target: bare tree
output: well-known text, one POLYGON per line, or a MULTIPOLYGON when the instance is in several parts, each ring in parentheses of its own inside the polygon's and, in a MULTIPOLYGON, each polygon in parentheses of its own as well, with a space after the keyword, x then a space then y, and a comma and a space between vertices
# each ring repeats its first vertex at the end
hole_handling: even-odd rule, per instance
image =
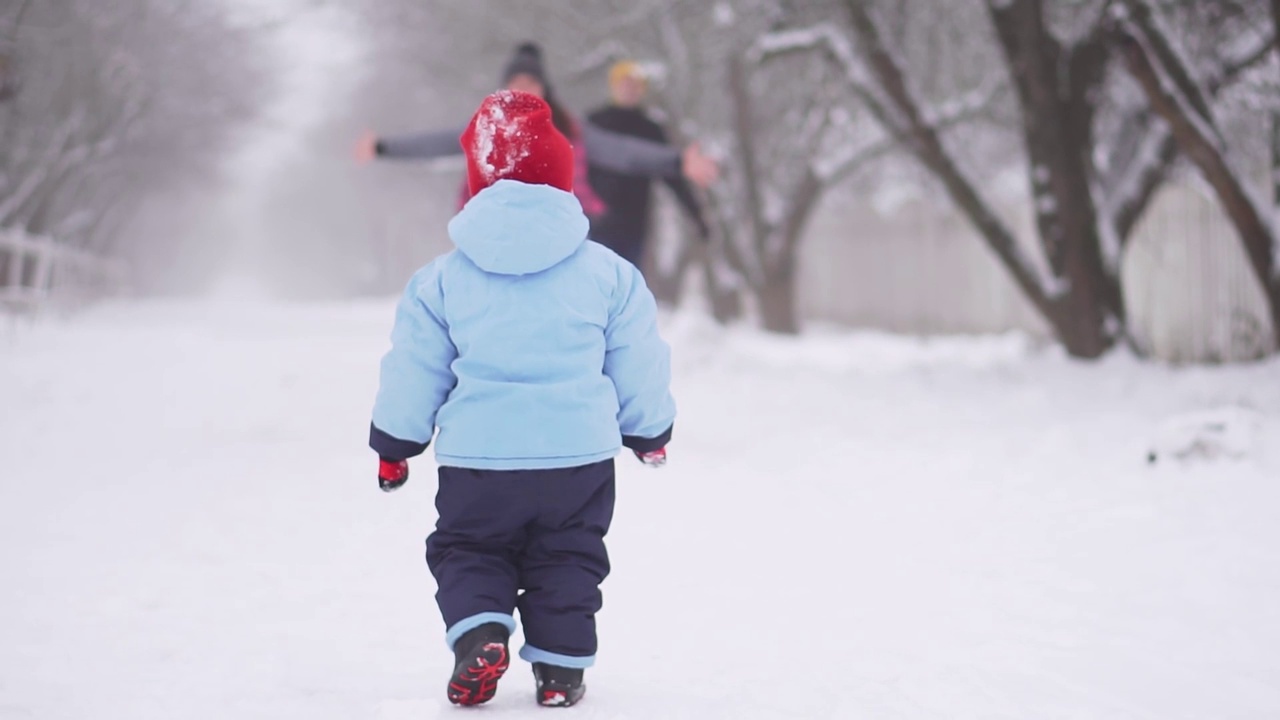
MULTIPOLYGON (((789 333, 799 328, 795 271, 808 223, 824 196, 874 159, 883 168, 906 156, 937 183, 1073 355, 1094 358, 1128 336, 1128 314, 1120 278, 1121 259, 1145 210, 1178 167, 1179 151, 1186 148, 1176 123, 1154 103, 1127 67, 1130 52, 1120 40, 1130 35, 1110 9, 1134 5, 1126 0, 979 0, 951 3, 900 0, 595 0, 560 4, 541 0, 508 8, 492 23, 492 2, 461 6, 396 4, 426 31, 441 12, 488 38, 543 39, 572 101, 604 90, 599 71, 623 54, 656 61, 658 101, 679 139, 713 138, 725 161, 724 181, 708 197, 717 239, 708 246, 685 240, 656 267, 655 286, 674 295, 684 274, 701 264, 719 316, 733 316, 744 298, 752 299, 766 328, 789 333), (1019 237, 984 187, 1009 162, 1023 164, 1035 219, 1033 237, 1019 237)), ((1178 50, 1164 34, 1146 34, 1150 51, 1163 68, 1185 66, 1195 72, 1169 75, 1179 86, 1198 76, 1197 100, 1208 115, 1270 54, 1274 33, 1235 34, 1227 16, 1263 7, 1263 0, 1193 4, 1222 11, 1180 12, 1177 31, 1199 37, 1189 62, 1171 62, 1178 50)), ((471 85, 487 84, 501 58, 488 51, 481 62, 474 42, 453 49, 471 85)))
MULTIPOLYGON (((1154 111, 1167 123, 1178 146, 1197 168, 1213 191, 1241 239, 1255 274, 1265 291, 1274 327, 1280 327, 1280 249, 1275 228, 1260 202, 1253 197, 1245 171, 1231 158, 1230 143, 1211 104, 1212 89, 1194 63, 1179 47, 1174 34, 1154 7, 1146 0, 1126 0, 1114 6, 1115 16, 1123 34, 1126 66, 1137 81, 1154 111)), ((1252 13, 1241 7, 1242 20, 1264 21, 1266 8, 1254 7, 1252 13)), ((1271 184, 1274 193, 1276 179, 1271 184)))
POLYGON ((642 2, 612 0, 582 4, 608 11, 605 18, 593 24, 587 36, 593 41, 577 64, 575 75, 601 88, 608 63, 623 58, 643 61, 654 72, 650 89, 650 106, 664 122, 669 137, 678 144, 714 139, 727 155, 729 180, 718 191, 702 195, 708 222, 717 229, 710 244, 699 237, 691 223, 683 223, 674 237, 654 236, 646 264, 646 275, 658 299, 672 305, 680 304, 687 274, 700 271, 712 314, 723 323, 741 318, 745 310, 745 293, 752 291, 732 246, 732 208, 738 207, 726 189, 733 186, 737 142, 731 140, 733 104, 729 72, 732 62, 759 31, 756 23, 774 18, 770 3, 752 2, 711 4, 681 0, 646 0, 642 2), (741 18, 734 9, 744 10, 741 18))
MULTIPOLYGON (((1271 134, 1270 143, 1271 149, 1270 166, 1271 174, 1272 232, 1280 234, 1280 103, 1271 109, 1271 134)), ((1274 46, 1280 57, 1280 0, 1272 0, 1271 4, 1273 29, 1272 33, 1274 46)))
POLYGON ((10 3, 11 7, 6 7, 0 17, 0 103, 12 99, 20 87, 20 80, 16 49, 16 33, 34 0, 21 0, 15 3, 10 3))
MULTIPOLYGON (((1176 152, 1168 127, 1144 105, 1114 102, 1106 86, 1112 53, 1106 2, 1079 2, 1063 8, 1071 18, 1067 33, 1055 32, 1044 0, 987 0, 987 8, 1017 98, 1041 252, 1030 254, 980 192, 937 121, 938 113, 921 102, 898 51, 889 41, 880 9, 865 0, 843 0, 844 24, 826 24, 827 55, 844 69, 847 81, 874 116, 936 178, 1073 355, 1095 358, 1124 336, 1126 316, 1118 276, 1120 254, 1139 217, 1168 173, 1176 152)), ((1237 57, 1221 58, 1207 99, 1257 60, 1257 48, 1249 47, 1237 57)))
POLYGON ((0 110, 0 227, 19 228, 75 245, 108 251, 116 240, 116 233, 148 190, 194 179, 214 171, 220 148, 235 119, 247 117, 254 84, 235 80, 250 67, 243 37, 230 30, 216 9, 148 0, 73 0, 58 4, 22 3, 8 15, 4 50, 0 50, 0 85, 21 87, 0 110), (21 78, 8 77, 6 73, 25 70, 21 78))
MULTIPOLYGON (((577 66, 581 76, 597 74, 612 60, 624 56, 662 60, 649 63, 656 69, 655 101, 679 142, 711 138, 724 159, 724 180, 705 197, 715 238, 709 246, 686 232, 667 261, 652 263, 649 274, 658 293, 676 301, 685 274, 700 265, 715 315, 723 320, 739 316, 748 298, 766 329, 789 334, 799 329, 797 274, 800 250, 812 215, 827 193, 869 162, 894 151, 894 139, 869 120, 832 65, 814 59, 823 35, 799 28, 839 7, 831 2, 793 3, 775 0, 742 0, 713 3, 677 0, 652 0, 636 3, 591 3, 597 10, 606 5, 607 15, 583 24, 592 41, 577 66)), ((989 85, 947 104, 938 120, 948 128, 982 113, 997 89, 989 85)))
MULTIPOLYGON (((811 216, 825 194, 869 163, 892 152, 901 138, 888 135, 867 119, 857 97, 847 97, 848 89, 830 63, 773 66, 801 53, 832 45, 828 27, 780 29, 761 35, 744 54, 730 59, 729 87, 732 100, 733 147, 741 167, 739 186, 740 201, 730 205, 738 222, 724 222, 730 258, 757 297, 763 326, 770 331, 792 333, 799 330, 796 279, 799 251, 811 216), (806 78, 792 87, 804 89, 793 98, 778 89, 785 78, 806 78), (779 112, 778 100, 789 112, 779 112)), ((984 114, 1000 91, 991 84, 940 104, 935 119, 939 127, 950 128, 984 114)))

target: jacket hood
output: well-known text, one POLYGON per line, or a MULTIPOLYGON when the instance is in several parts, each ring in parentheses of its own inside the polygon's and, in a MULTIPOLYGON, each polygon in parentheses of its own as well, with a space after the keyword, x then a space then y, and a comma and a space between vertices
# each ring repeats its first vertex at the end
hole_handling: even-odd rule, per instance
POLYGON ((589 222, 577 198, 572 194, 547 185, 533 185, 504 179, 476 194, 448 224, 449 235, 459 251, 485 272, 504 275, 527 275, 545 271, 573 255, 587 239, 589 222))

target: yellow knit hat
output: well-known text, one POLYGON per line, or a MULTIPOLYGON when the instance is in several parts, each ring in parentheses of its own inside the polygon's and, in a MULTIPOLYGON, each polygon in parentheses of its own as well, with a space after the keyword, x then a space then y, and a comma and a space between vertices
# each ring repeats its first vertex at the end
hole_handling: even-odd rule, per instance
POLYGON ((609 71, 609 83, 612 88, 624 80, 629 78, 638 80, 647 84, 647 78, 644 70, 639 63, 631 60, 623 60, 613 64, 609 71))

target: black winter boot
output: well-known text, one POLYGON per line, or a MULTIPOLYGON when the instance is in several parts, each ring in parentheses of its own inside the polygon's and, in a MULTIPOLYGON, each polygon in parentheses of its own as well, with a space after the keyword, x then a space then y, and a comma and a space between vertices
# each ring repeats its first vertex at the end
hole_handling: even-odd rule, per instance
POLYGON ((533 663, 533 670, 537 685, 537 703, 546 707, 569 707, 580 701, 584 695, 586 689, 583 681, 584 671, 580 669, 575 669, 540 663, 533 663))
POLYGON ((463 635, 454 645, 456 665, 447 689, 448 698, 453 704, 466 706, 479 705, 491 700, 495 695, 498 681, 508 669, 510 660, 508 649, 509 632, 502 624, 490 623, 474 628, 463 635))

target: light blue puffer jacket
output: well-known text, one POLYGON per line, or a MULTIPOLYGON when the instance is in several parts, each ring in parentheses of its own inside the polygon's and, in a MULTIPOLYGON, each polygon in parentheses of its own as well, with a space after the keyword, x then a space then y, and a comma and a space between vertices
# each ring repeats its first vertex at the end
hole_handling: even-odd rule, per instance
POLYGON ((616 456, 623 444, 640 450, 657 449, 668 440, 676 409, 670 390, 670 349, 657 333, 655 301, 638 270, 609 250, 587 239, 588 221, 574 195, 548 186, 503 180, 476 195, 448 225, 456 249, 432 262, 413 276, 398 306, 390 350, 381 363, 381 383, 374 409, 370 445, 384 457, 400 459, 424 452, 437 427, 436 456, 441 465, 479 469, 543 469, 581 466, 616 456))

